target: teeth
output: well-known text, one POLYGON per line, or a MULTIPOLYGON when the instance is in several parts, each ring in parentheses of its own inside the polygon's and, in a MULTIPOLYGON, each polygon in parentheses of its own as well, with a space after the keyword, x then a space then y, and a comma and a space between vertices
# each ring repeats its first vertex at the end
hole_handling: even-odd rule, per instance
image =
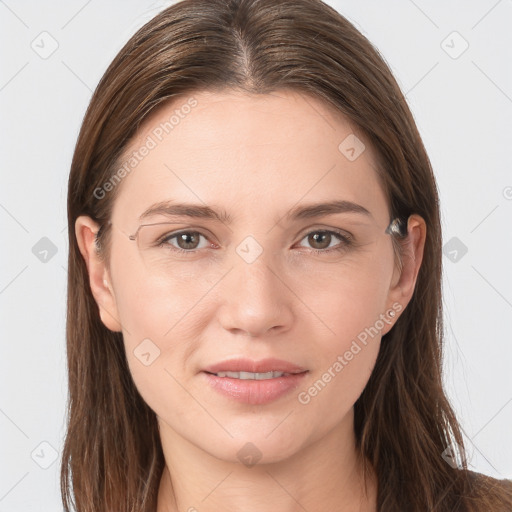
POLYGON ((218 372, 216 375, 219 377, 226 377, 239 379, 244 380, 254 379, 255 380, 263 380, 275 378, 280 377, 284 375, 289 375, 288 373, 275 371, 273 372, 260 373, 246 372, 232 372, 229 371, 225 372, 218 372))

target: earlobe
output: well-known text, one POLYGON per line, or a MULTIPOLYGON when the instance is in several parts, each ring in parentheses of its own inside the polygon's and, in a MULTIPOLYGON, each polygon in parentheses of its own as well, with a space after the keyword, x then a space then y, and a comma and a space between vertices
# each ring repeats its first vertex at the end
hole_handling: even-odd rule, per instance
POLYGON ((94 298, 99 308, 100 317, 104 325, 110 330, 116 332, 122 332, 121 324, 118 319, 119 318, 114 294, 108 270, 104 261, 100 256, 95 242, 97 233, 99 229, 99 225, 88 216, 81 216, 77 218, 75 225, 75 234, 78 246, 86 265, 88 271, 90 287, 94 298))

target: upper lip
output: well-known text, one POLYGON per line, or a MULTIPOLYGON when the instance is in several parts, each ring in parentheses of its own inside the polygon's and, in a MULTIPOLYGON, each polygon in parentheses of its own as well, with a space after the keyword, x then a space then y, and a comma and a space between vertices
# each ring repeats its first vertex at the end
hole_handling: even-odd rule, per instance
POLYGON ((288 373, 301 373, 308 370, 290 362, 274 358, 269 358, 256 361, 254 360, 243 358, 234 358, 211 365, 203 369, 203 371, 211 373, 225 372, 226 371, 237 372, 266 373, 272 371, 288 373))

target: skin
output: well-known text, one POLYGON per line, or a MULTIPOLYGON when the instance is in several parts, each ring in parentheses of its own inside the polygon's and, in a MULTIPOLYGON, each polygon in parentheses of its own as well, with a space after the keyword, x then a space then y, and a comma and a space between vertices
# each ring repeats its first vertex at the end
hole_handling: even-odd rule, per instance
MULTIPOLYGON (((99 226, 83 215, 76 222, 76 237, 89 271, 91 287, 104 325, 114 331, 122 331, 131 374, 142 397, 157 414, 166 465, 161 481, 157 511, 289 511, 317 510, 376 511, 377 480, 372 473, 366 496, 363 492, 361 462, 356 456, 352 408, 366 385, 378 355, 382 335, 390 330, 411 298, 422 258, 426 232, 425 222, 417 215, 410 216, 401 272, 395 258, 390 235, 384 232, 391 219, 386 197, 377 179, 376 160, 369 143, 345 118, 315 98, 284 90, 260 96, 231 91, 194 93, 197 104, 122 181, 112 214, 113 227, 109 267, 94 252, 94 236, 99 226), (264 406, 239 403, 210 389, 200 371, 207 365, 238 356, 259 359, 276 356, 310 370, 300 387, 264 406), (194 255, 181 259, 167 252, 165 268, 142 256, 135 242, 128 238, 139 226, 138 216, 154 203, 170 199, 222 208, 235 218, 232 224, 202 219, 177 218, 174 231, 198 229, 205 235, 194 255), (380 329, 324 388, 305 405, 298 400, 299 393, 308 390, 349 348, 358 335, 393 308, 401 310, 380 329), (372 216, 346 213, 288 222, 284 217, 294 206, 336 199, 350 200, 367 208, 372 216), (306 236, 321 229, 341 229, 353 235, 358 245, 327 255, 312 252, 342 243, 334 236, 322 246, 306 236), (357 160, 349 161, 337 147, 352 132, 367 146, 357 160), (147 367, 134 354, 134 349, 147 337, 160 349, 160 355, 147 367), (254 262, 248 264, 235 250, 249 234, 264 250, 254 262), (263 456, 252 468, 242 464, 236 453, 250 441, 263 456), (217 249, 208 248, 208 242, 217 242, 217 249)), ((140 148, 152 131, 187 100, 182 98, 157 110, 144 122, 126 152, 140 148)), ((144 222, 165 221, 157 215, 144 222)))

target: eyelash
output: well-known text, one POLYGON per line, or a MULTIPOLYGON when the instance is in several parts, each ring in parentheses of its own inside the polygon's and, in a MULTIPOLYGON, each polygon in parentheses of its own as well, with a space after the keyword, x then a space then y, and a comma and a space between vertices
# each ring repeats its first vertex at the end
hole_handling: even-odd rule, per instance
MULTIPOLYGON (((355 244, 352 237, 339 231, 334 230, 318 229, 319 230, 314 230, 307 233, 300 239, 300 241, 312 234, 329 234, 333 235, 339 239, 341 243, 332 248, 326 249, 308 249, 312 252, 318 255, 322 255, 329 254, 333 252, 340 252, 346 250, 355 244)), ((184 250, 184 249, 168 244, 170 240, 174 239, 178 236, 184 234, 197 234, 207 239, 205 235, 197 231, 181 231, 173 234, 167 235, 157 242, 158 248, 166 245, 176 252, 187 255, 193 255, 197 253, 199 249, 184 250)))

